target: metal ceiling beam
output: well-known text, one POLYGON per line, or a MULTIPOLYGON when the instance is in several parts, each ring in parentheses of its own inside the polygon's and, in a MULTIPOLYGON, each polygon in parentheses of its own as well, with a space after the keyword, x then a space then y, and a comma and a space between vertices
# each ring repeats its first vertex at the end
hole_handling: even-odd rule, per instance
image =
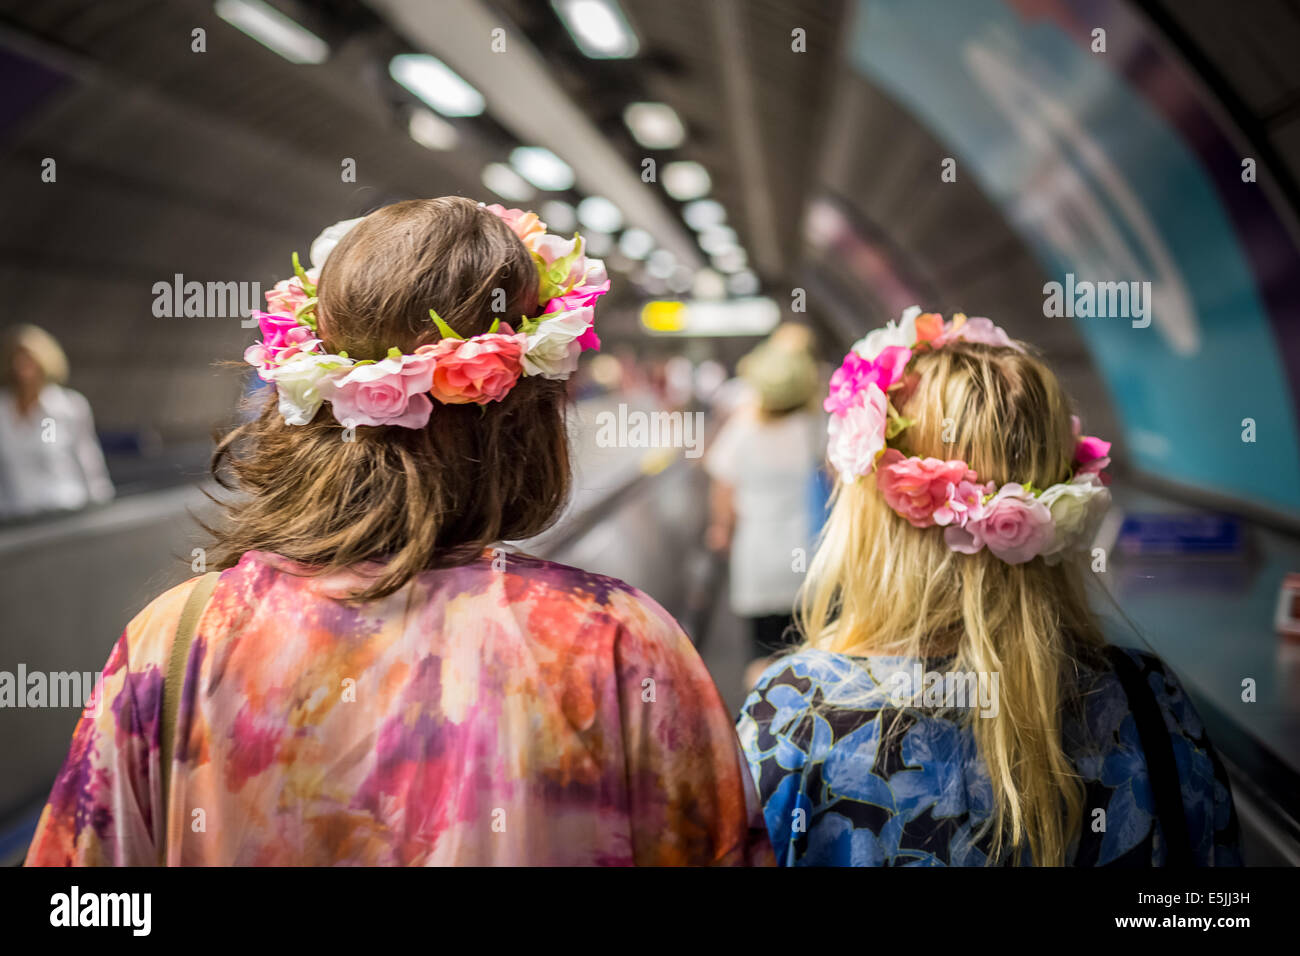
POLYGON ((670 250, 681 264, 695 270, 703 265, 700 252, 686 229, 661 201, 654 188, 641 181, 639 168, 633 169, 558 84, 535 49, 509 24, 477 0, 368 0, 371 6, 414 46, 437 56, 484 95, 490 114, 525 145, 544 146, 572 166, 580 192, 604 196, 621 209, 626 225, 640 227, 652 235, 660 247, 670 250), (490 46, 494 29, 506 30, 506 53, 493 53, 490 46))
POLYGON ((748 226, 747 235, 758 271, 766 276, 780 276, 786 271, 778 241, 778 226, 765 159, 769 145, 764 140, 758 121, 757 104, 749 61, 745 17, 738 0, 715 0, 710 5, 713 15, 714 35, 719 48, 725 108, 732 132, 744 204, 743 212, 748 226))

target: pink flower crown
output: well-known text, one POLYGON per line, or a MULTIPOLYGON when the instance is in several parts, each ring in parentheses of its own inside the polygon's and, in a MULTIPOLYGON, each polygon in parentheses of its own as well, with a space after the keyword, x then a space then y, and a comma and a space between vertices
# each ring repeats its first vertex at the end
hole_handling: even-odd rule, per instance
POLYGON ((1053 565, 1068 551, 1088 546, 1110 502, 1109 478, 1103 471, 1109 463, 1110 443, 1080 433, 1079 419, 1072 418, 1076 443, 1071 480, 1039 490, 1030 484, 982 482, 964 461, 907 456, 887 444, 913 423, 896 412, 888 393, 902 386, 905 371, 915 354, 959 341, 976 342, 1021 351, 1025 350, 988 319, 956 315, 947 323, 937 313, 923 313, 915 305, 904 312, 899 322, 874 331, 855 344, 832 377, 824 408, 830 414, 828 458, 844 483, 875 472, 877 486, 889 506, 916 528, 942 526, 949 549, 970 555, 986 547, 1000 559, 1014 565, 1040 556, 1053 565))
POLYGON ((295 274, 266 293, 269 312, 254 311, 263 338, 243 353, 262 379, 277 386, 280 412, 290 426, 310 423, 324 401, 331 402, 336 420, 346 425, 425 427, 432 410, 432 399, 448 404, 500 402, 522 375, 566 380, 576 368, 582 351, 601 347, 594 326, 594 303, 611 288, 602 261, 584 257, 584 240, 576 233, 571 240, 550 234, 535 213, 493 205, 485 208, 505 221, 529 251, 537 268, 543 313, 537 318, 521 317, 517 332, 497 318, 488 332, 467 338, 460 336, 431 308, 429 316, 443 338, 407 354, 393 347, 381 361, 352 359, 345 353, 326 353, 316 330, 317 279, 321 266, 338 241, 362 219, 339 222, 322 231, 310 248, 311 270, 303 270, 296 252, 292 258, 295 274))

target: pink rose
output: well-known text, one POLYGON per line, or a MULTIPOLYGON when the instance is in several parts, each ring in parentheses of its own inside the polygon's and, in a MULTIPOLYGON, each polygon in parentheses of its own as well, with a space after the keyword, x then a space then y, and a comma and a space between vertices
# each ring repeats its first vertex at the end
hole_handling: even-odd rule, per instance
POLYGON ((1007 483, 984 505, 984 514, 979 520, 968 522, 965 527, 951 526, 945 529, 945 541, 952 550, 964 553, 976 553, 985 546, 1000 559, 1010 564, 1025 563, 1049 549, 1054 542, 1054 530, 1050 510, 1017 483, 1007 483))
POLYGON ((828 458, 844 482, 852 482, 856 477, 869 474, 873 471, 877 455, 885 446, 885 434, 887 422, 887 399, 883 391, 873 382, 868 382, 863 391, 857 393, 858 401, 843 413, 832 416, 829 422, 828 458))
POLYGON ((1086 465, 1094 461, 1108 456, 1112 444, 1092 436, 1080 436, 1077 440, 1074 455, 1074 460, 1077 464, 1086 465))
POLYGON ((1073 457, 1076 476, 1096 475, 1104 486, 1110 484, 1110 476, 1103 471, 1110 463, 1109 453, 1112 444, 1092 436, 1081 435, 1081 422, 1077 416, 1071 415, 1072 432, 1076 442, 1073 457))
POLYGON ((965 463, 959 460, 945 461, 933 458, 908 458, 896 449, 887 449, 877 463, 877 487, 891 508, 915 527, 921 528, 933 526, 938 522, 935 516, 937 510, 946 507, 958 483, 974 477, 965 463))
POLYGON ((869 383, 874 384, 882 391, 886 391, 900 379, 911 356, 911 350, 904 346, 889 346, 881 350, 875 359, 869 360, 853 350, 848 353, 839 368, 832 374, 828 396, 823 403, 824 410, 838 416, 857 403, 857 396, 869 383))
POLYGON ((579 285, 566 294, 554 297, 545 304, 544 314, 550 314, 558 312, 565 312, 594 305, 596 300, 608 292, 612 283, 607 279, 599 285, 579 285))
POLYGON ((292 316, 268 313, 255 310, 251 313, 258 321, 263 338, 262 342, 250 346, 244 353, 245 361, 259 368, 259 377, 269 381, 264 373, 276 366, 282 364, 300 352, 313 352, 320 343, 311 329, 298 323, 292 316))
POLYGON ((935 524, 942 526, 954 525, 958 527, 965 527, 968 522, 980 520, 984 513, 984 496, 993 492, 995 486, 990 482, 985 485, 978 484, 973 472, 968 472, 968 479, 961 480, 953 487, 948 500, 934 512, 935 524))
POLYGON ((470 340, 445 338, 431 345, 421 346, 416 352, 434 357, 434 367, 431 391, 434 397, 447 404, 485 403, 501 400, 522 374, 522 356, 526 346, 526 336, 519 334, 508 335, 496 333, 480 335, 470 340))
POLYGON ((296 275, 276 283, 272 290, 265 293, 268 309, 272 312, 280 314, 294 315, 299 307, 308 301, 309 297, 303 287, 300 279, 296 275))
POLYGON ((332 403, 334 417, 342 424, 371 426, 390 425, 419 429, 426 425, 433 405, 428 395, 434 374, 434 361, 429 355, 411 355, 394 355, 375 363, 355 366, 347 375, 328 385, 328 397, 332 403))
POLYGON ((516 209, 505 209, 501 204, 491 204, 485 208, 503 220, 530 251, 535 251, 536 244, 546 233, 546 226, 535 213, 516 209))
POLYGON ((1102 484, 1109 485, 1111 477, 1103 471, 1110 463, 1109 453, 1112 444, 1095 437, 1081 435, 1081 422, 1077 416, 1071 415, 1072 432, 1076 442, 1073 458, 1076 476, 1093 474, 1098 476, 1102 484))
POLYGON ((1111 443, 1092 436, 1078 436, 1074 452, 1074 461, 1076 465, 1076 474, 1096 474, 1102 479, 1103 483, 1108 483, 1108 476, 1101 473, 1110 463, 1109 453, 1111 448, 1111 443))
POLYGON ((1023 353, 1023 347, 1011 340, 1005 331, 986 318, 977 317, 968 319, 962 324, 951 323, 948 329, 940 339, 936 341, 936 345, 945 345, 955 341, 964 341, 1009 348, 1023 353))

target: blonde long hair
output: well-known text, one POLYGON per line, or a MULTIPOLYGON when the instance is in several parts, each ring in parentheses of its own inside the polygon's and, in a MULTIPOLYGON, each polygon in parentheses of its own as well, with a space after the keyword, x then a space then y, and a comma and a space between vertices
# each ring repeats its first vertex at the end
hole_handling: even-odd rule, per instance
MULTIPOLYGON (((1026 846, 1038 865, 1061 865, 1082 818, 1084 790, 1062 746, 1062 711, 1073 704, 1073 674, 1078 656, 1092 657, 1105 641, 1088 607, 1081 568, 1071 559, 1050 567, 1040 557, 1021 565, 1006 564, 985 549, 974 556, 950 551, 939 528, 915 529, 885 503, 872 476, 836 487, 833 507, 800 597, 797 618, 807 645, 834 652, 954 658, 948 666, 956 671, 998 675, 999 701, 993 717, 966 712, 992 783, 994 811, 984 831, 990 838, 989 861, 1017 860, 1026 846)), ((960 342, 917 356, 904 388, 891 396, 901 414, 915 422, 891 443, 907 454, 964 460, 984 481, 1030 483, 1040 489, 1070 478, 1074 444, 1068 400, 1054 374, 1037 358, 1010 348, 960 342)))

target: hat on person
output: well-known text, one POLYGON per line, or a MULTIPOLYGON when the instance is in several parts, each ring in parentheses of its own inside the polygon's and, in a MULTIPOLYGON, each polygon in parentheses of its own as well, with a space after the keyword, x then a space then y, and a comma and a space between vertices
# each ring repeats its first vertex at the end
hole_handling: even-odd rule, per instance
POLYGON ((756 391, 763 411, 776 413, 790 410, 810 402, 819 387, 818 370, 812 357, 806 351, 788 349, 769 342, 757 347, 740 361, 738 369, 741 378, 756 391))

